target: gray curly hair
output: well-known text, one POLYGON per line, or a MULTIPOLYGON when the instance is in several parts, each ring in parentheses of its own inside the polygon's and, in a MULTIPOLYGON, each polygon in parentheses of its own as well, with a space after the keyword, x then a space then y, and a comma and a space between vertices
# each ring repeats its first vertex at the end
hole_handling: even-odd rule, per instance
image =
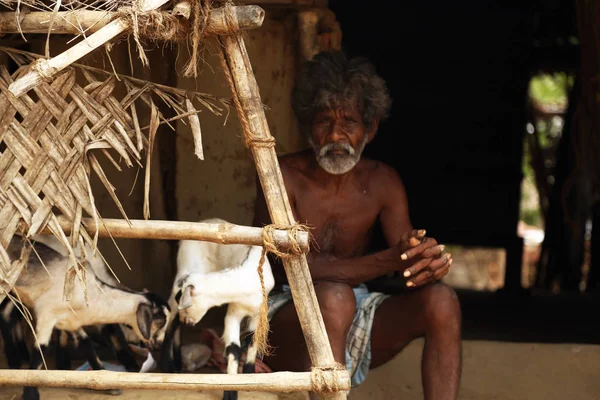
POLYGON ((366 126, 371 127, 375 120, 382 120, 388 117, 391 106, 391 98, 384 80, 377 73, 374 66, 367 59, 360 57, 348 59, 344 53, 337 51, 327 51, 319 53, 306 63, 297 82, 292 91, 292 107, 299 121, 301 128, 305 133, 309 133, 315 113, 323 109, 330 109, 350 103, 356 103, 366 126))

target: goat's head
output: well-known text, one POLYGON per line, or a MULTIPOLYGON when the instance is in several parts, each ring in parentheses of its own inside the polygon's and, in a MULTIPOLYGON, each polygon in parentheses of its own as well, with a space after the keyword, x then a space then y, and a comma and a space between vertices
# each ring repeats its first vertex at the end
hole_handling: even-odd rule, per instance
POLYGON ((177 283, 175 298, 179 312, 181 322, 191 326, 196 325, 215 304, 207 300, 206 296, 202 296, 197 287, 197 282, 194 282, 195 275, 188 275, 179 280, 177 283))
POLYGON ((151 349, 156 349, 160 347, 164 339, 171 310, 168 304, 163 298, 156 294, 144 290, 143 295, 146 301, 140 303, 136 311, 137 325, 134 329, 145 345, 151 349))

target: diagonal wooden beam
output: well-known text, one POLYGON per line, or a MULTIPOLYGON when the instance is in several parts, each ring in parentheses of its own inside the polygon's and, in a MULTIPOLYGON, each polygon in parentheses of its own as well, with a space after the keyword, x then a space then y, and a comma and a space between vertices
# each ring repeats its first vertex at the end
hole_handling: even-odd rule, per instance
MULTIPOLYGON (((273 224, 292 225, 296 223, 290 205, 274 146, 268 146, 275 140, 270 132, 262 104, 259 90, 247 52, 243 38, 238 34, 220 37, 225 59, 225 66, 231 78, 232 94, 239 99, 240 107, 237 111, 247 140, 249 141, 257 171, 273 224)), ((282 259, 294 302, 313 368, 330 368, 336 365, 312 281, 305 254, 282 259)), ((333 399, 346 399, 346 392, 337 391, 326 397, 333 399)))

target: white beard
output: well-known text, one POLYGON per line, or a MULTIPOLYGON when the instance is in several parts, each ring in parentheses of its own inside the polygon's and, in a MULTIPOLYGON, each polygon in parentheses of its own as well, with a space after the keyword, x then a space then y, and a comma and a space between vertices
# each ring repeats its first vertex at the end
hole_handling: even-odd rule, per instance
POLYGON ((368 141, 368 136, 366 135, 356 151, 349 143, 332 144, 334 143, 327 144, 319 148, 315 145, 311 138, 309 138, 309 142, 315 153, 317 161, 322 168, 327 172, 333 175, 339 175, 347 173, 354 168, 360 159, 363 151, 368 141), (347 153, 343 155, 333 154, 328 154, 333 150, 342 150, 347 153))

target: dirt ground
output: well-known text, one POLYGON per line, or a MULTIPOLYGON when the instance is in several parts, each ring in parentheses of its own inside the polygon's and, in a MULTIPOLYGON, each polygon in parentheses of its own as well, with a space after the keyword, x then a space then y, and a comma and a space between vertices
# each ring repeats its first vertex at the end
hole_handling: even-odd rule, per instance
MULTIPOLYGON (((600 345, 515 343, 480 341, 465 341, 463 348, 463 374, 459 399, 470 400, 534 400, 539 399, 548 400, 572 398, 579 400, 597 400, 600 395, 600 380, 598 376, 600 369, 600 345)), ((391 399, 414 400, 423 398, 421 386, 420 357, 423 341, 415 341, 392 362, 371 372, 363 385, 351 392, 348 400, 386 400, 391 399)), ((139 390, 124 391, 119 397, 85 390, 67 390, 43 388, 41 392, 41 400, 112 400, 164 399, 191 400, 220 400, 222 392, 155 391, 139 390)), ((241 392, 240 400, 305 400, 309 397, 304 393, 279 395, 262 392, 241 392)), ((0 388, 0 400, 20 399, 21 388, 0 388)))

